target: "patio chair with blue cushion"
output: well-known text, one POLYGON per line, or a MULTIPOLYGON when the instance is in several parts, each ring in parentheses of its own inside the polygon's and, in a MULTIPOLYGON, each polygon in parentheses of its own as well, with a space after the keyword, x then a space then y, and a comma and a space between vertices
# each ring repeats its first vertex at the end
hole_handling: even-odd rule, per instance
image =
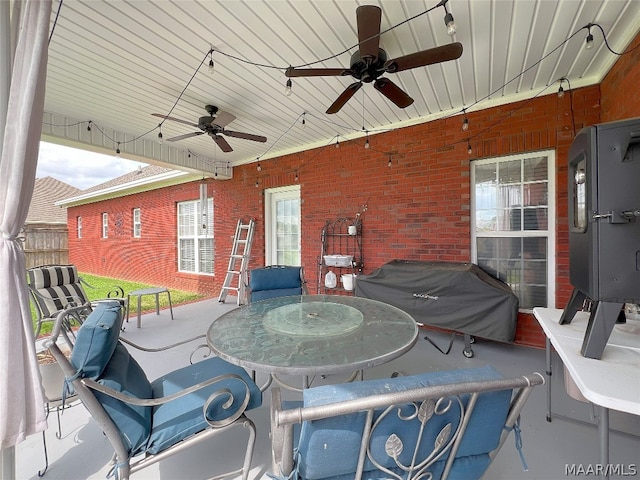
POLYGON ((306 294, 307 290, 302 267, 296 266, 284 266, 274 265, 251 270, 249 276, 249 293, 250 303, 270 298, 285 296, 306 294))
POLYGON ((544 383, 544 377, 538 373, 515 378, 505 378, 490 366, 480 368, 435 372, 335 385, 325 385, 304 390, 302 402, 283 402, 279 388, 272 389, 271 422, 272 454, 273 461, 272 472, 275 478, 291 480, 369 480, 392 479, 414 480, 425 479, 473 480, 481 478, 511 431, 515 433, 517 447, 525 468, 519 425, 519 415, 533 388, 544 383))
MULTIPOLYGON (((27 279, 32 301, 35 307, 38 316, 35 331, 35 339, 39 336, 43 322, 54 322, 60 312, 71 306, 85 306, 85 308, 74 313, 74 319, 80 323, 91 311, 97 300, 90 301, 83 286, 92 287, 79 276, 75 265, 46 265, 27 269, 27 279)), ((125 307, 124 290, 120 287, 115 285, 108 294, 108 299, 117 299, 125 307)))
MULTIPOLYGON (((133 473, 209 438, 239 426, 249 429, 249 437, 242 467, 227 475, 241 474, 244 480, 248 477, 256 436, 254 423, 245 415, 245 411, 261 406, 262 393, 244 370, 217 357, 205 359, 170 372, 153 381, 149 381, 143 369, 130 354, 126 345, 151 352, 159 352, 203 337, 183 341, 165 348, 144 349, 119 336, 122 320, 122 305, 116 301, 105 301, 98 304, 77 331, 70 359, 64 355, 56 342, 59 336, 65 336, 64 317, 83 307, 71 307, 58 315, 48 347, 64 371, 66 394, 76 394, 107 437, 115 451, 113 473, 118 480, 126 480, 133 473)), ((219 460, 225 466, 229 465, 228 458, 219 460)))

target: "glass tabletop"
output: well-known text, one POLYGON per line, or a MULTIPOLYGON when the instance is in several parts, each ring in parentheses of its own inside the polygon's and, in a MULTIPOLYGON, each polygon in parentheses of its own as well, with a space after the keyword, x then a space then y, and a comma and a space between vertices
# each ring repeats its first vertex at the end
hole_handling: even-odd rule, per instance
POLYGON ((418 332, 417 324, 410 315, 396 307, 374 300, 350 296, 328 295, 303 295, 273 298, 239 307, 222 315, 211 324, 207 334, 208 344, 216 354, 230 362, 250 369, 272 373, 303 375, 325 374, 361 370, 385 363, 405 353, 415 344, 418 332))

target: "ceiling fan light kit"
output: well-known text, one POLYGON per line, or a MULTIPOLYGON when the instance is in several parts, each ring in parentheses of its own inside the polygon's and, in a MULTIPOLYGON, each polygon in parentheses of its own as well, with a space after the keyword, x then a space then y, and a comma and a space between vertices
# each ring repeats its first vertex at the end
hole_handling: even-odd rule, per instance
MULTIPOLYGON (((348 86, 327 110, 327 114, 336 114, 361 87, 363 83, 373 83, 375 89, 379 91, 399 108, 406 108, 414 102, 412 98, 391 80, 381 75, 388 73, 394 73, 456 59, 460 57, 463 51, 462 44, 458 42, 421 51, 389 60, 386 51, 380 47, 381 23, 382 12, 380 7, 372 5, 363 5, 356 8, 356 12, 359 46, 358 51, 352 54, 349 68, 297 68, 289 67, 284 74, 289 77, 288 86, 291 77, 338 76, 352 76, 356 81, 348 86)), ((452 15, 447 11, 445 18, 448 30, 455 32, 455 25, 452 15)))

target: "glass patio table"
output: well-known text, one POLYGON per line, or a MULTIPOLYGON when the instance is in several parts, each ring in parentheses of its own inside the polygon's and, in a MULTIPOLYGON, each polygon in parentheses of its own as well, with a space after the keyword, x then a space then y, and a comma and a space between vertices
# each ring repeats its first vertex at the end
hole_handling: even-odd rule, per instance
POLYGON ((417 324, 410 315, 396 307, 379 301, 351 296, 329 295, 303 295, 272 298, 239 307, 222 315, 212 323, 207 333, 207 342, 215 354, 232 363, 248 369, 275 374, 310 376, 359 371, 388 362, 406 353, 416 343, 418 332, 417 324))

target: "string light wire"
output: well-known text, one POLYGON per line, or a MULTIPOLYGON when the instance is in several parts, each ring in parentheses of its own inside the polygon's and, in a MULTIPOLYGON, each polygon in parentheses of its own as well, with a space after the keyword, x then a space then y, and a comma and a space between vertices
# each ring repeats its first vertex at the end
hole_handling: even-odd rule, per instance
MULTIPOLYGON (((170 116, 208 57, 211 57, 214 52, 237 61, 257 67, 284 70, 288 68, 302 68, 322 63, 340 56, 365 43, 428 13, 440 7, 445 7, 449 0, 441 0, 438 4, 403 21, 377 33, 336 54, 317 60, 293 66, 284 67, 255 62, 211 48, 206 53, 173 104, 166 116, 170 116)), ((563 46, 584 29, 590 31, 591 27, 596 27, 601 31, 606 47, 611 53, 620 56, 630 53, 640 46, 636 46, 623 52, 616 52, 610 46, 605 32, 601 25, 594 23, 589 23, 578 30, 534 63, 493 91, 469 105, 465 105, 460 111, 442 118, 445 119, 463 112, 465 114, 468 109, 491 97, 508 85, 522 76, 535 67, 563 46)), ((118 147, 137 140, 149 134, 163 125, 165 118, 158 125, 145 132, 126 141, 117 141, 109 136, 100 126, 91 121, 80 121, 66 126, 73 126, 87 122, 87 128, 95 127, 106 139, 118 144, 118 147)), ((316 116, 309 112, 303 112, 271 145, 257 160, 268 153, 293 127, 306 113, 325 123, 339 126, 345 130, 357 131, 357 129, 328 121, 324 118, 316 116)), ((505 117, 463 141, 469 143, 471 139, 479 137, 508 118, 520 108, 539 96, 551 86, 548 85, 528 100, 520 107, 512 111, 505 117)), ((64 0, 60 0, 49 40, 51 42, 64 0)), ((393 128, 366 130, 367 137, 370 132, 386 132, 396 130, 393 128)), ((574 133, 575 135, 575 123, 573 109, 573 104, 571 98, 571 113, 574 133)), ((334 139, 337 143, 340 135, 335 135, 327 145, 332 144, 334 139)), ((363 102, 363 130, 364 128, 364 100, 363 102)), ((569 91, 572 98, 571 87, 569 82, 569 91)), ((200 160, 206 161, 202 156, 200 160)), ((371 151, 377 151, 371 147, 371 151)), ((568 82, 570 81, 563 77, 568 82)))

